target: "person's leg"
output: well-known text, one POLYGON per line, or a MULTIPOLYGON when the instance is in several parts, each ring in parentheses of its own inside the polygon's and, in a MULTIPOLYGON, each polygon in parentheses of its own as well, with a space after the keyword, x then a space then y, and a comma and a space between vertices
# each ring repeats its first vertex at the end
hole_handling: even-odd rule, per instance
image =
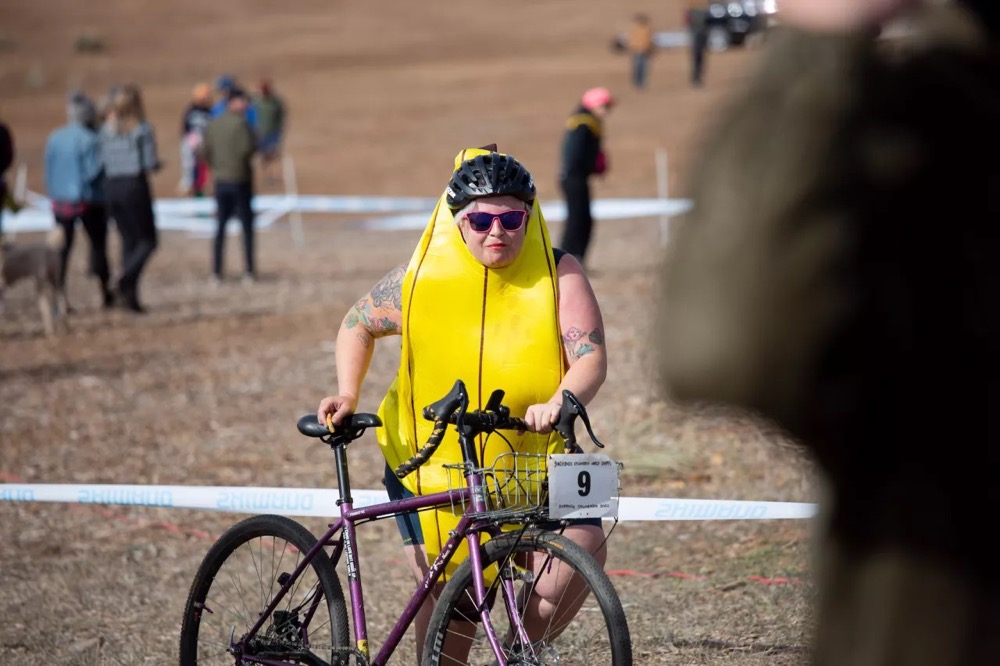
POLYGON ((591 236, 592 224, 589 189, 586 179, 573 179, 562 182, 567 206, 567 219, 561 249, 573 255, 583 264, 591 236))
MULTIPOLYGON (((417 584, 422 581, 428 570, 428 565, 422 530, 418 514, 413 512, 406 514, 395 515, 396 524, 402 538, 404 559, 417 584)), ((413 623, 413 628, 416 645, 416 658, 419 665, 425 639, 434 605, 440 590, 440 585, 418 610, 413 623)), ((413 497, 413 493, 406 489, 387 464, 383 481, 388 495, 391 500, 413 497)))
MULTIPOLYGON (((440 582, 432 591, 430 596, 417 612, 413 624, 414 637, 416 645, 416 655, 418 666, 423 652, 424 642, 432 613, 441 588, 440 582)), ((428 570, 429 566, 424 544, 404 545, 404 558, 417 584, 422 581, 428 570)), ((413 519, 419 523, 419 518, 413 513, 413 519)))
POLYGON ((196 159, 193 169, 193 196, 200 198, 204 196, 208 178, 208 168, 206 163, 200 159, 196 159))
POLYGON ((638 89, 644 88, 646 69, 646 58, 645 54, 639 53, 633 54, 633 84, 638 89))
MULTIPOLYGON (((558 636, 573 619, 586 599, 586 595, 582 593, 586 583, 566 565, 559 563, 542 568, 546 564, 541 557, 536 555, 531 562, 525 562, 526 567, 536 571, 536 582, 531 595, 526 602, 524 619, 529 635, 535 640, 544 635, 550 640, 558 636)), ((607 558, 606 536, 599 520, 593 521, 583 521, 567 526, 563 535, 592 554, 603 568, 607 558)))
POLYGON ((99 280, 104 308, 113 305, 113 295, 109 285, 110 273, 107 255, 107 215, 105 207, 100 204, 90 204, 81 217, 82 223, 90 241, 90 271, 99 280))
POLYGON ((68 271, 68 267, 75 236, 76 217, 63 217, 56 214, 55 219, 56 224, 62 228, 64 236, 64 243, 60 255, 60 262, 59 283, 60 287, 65 288, 68 271))
POLYGON ((281 138, 279 134, 272 133, 264 137, 261 141, 259 151, 261 163, 261 168, 264 184, 269 187, 277 185, 280 182, 276 171, 279 167, 280 159, 280 144, 281 138))
POLYGON ((108 215, 114 222, 120 238, 120 249, 121 259, 119 276, 114 289, 123 297, 126 286, 123 281, 125 277, 124 270, 135 241, 134 222, 129 208, 126 204, 127 183, 122 178, 114 178, 106 180, 105 191, 108 215))
POLYGON ((693 35, 692 50, 692 84, 697 87, 702 85, 704 65, 704 57, 707 46, 707 34, 703 31, 698 31, 693 35))
POLYGON ((255 244, 254 213, 252 207, 253 190, 251 182, 237 184, 236 193, 236 212, 241 222, 244 246, 245 266, 245 276, 252 280, 256 277, 255 260, 255 244))
POLYGON ((567 207, 567 216, 560 248, 576 257, 582 261, 586 248, 587 238, 589 234, 586 230, 589 208, 585 194, 586 188, 585 181, 581 183, 579 179, 568 179, 561 183, 567 207))
POLYGON ((235 209, 235 192, 233 184, 216 182, 214 187, 216 204, 217 228, 213 249, 213 274, 216 278, 221 280, 223 275, 226 226, 235 209))
POLYGON ((123 258, 122 275, 119 282, 126 306, 136 312, 143 312, 144 308, 140 304, 138 296, 138 284, 142 271, 150 256, 157 247, 157 233, 155 227, 155 220, 148 183, 143 175, 128 180, 125 187, 122 208, 128 223, 128 247, 123 258))

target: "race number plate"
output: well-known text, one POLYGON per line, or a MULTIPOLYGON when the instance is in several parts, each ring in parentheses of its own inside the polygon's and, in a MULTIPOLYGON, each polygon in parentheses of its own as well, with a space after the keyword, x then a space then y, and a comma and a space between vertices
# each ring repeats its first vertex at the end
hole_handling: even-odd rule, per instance
POLYGON ((549 502, 549 518, 556 519, 591 518, 617 515, 620 464, 603 454, 550 454, 548 458, 549 502))

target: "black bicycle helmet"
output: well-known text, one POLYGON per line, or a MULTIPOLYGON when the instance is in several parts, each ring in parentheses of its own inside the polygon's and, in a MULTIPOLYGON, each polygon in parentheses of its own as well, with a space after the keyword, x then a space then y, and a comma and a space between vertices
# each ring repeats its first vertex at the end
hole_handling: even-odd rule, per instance
POLYGON ((463 162, 453 174, 447 188, 447 204, 452 211, 459 210, 475 199, 489 196, 510 195, 528 203, 533 202, 536 196, 536 189, 531 175, 526 168, 511 156, 495 152, 479 155, 463 162))

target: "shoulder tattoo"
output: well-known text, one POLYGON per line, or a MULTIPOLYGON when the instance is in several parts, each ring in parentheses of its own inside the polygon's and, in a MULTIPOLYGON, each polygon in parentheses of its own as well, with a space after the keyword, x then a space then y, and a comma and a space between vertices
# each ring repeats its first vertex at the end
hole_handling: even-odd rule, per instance
POLYGON ((562 335, 564 346, 568 355, 571 360, 576 360, 594 352, 598 346, 604 346, 604 335, 602 330, 597 328, 588 333, 577 327, 572 327, 562 335))
POLYGON ((390 272, 375 285, 370 294, 374 306, 380 308, 391 308, 397 310, 401 310, 402 304, 402 297, 401 290, 403 279, 405 275, 405 267, 399 266, 390 272))
POLYGON ((366 347, 370 346, 372 338, 398 333, 400 328, 389 316, 385 316, 384 310, 401 310, 401 287, 405 269, 398 266, 377 283, 370 293, 358 301, 350 310, 344 320, 344 326, 350 330, 360 326, 362 330, 358 332, 359 338, 366 347))

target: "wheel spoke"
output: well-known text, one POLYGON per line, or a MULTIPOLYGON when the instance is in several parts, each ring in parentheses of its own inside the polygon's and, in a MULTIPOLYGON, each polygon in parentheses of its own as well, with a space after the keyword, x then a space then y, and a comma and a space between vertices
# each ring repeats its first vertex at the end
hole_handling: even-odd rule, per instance
POLYGON ((326 663, 350 646, 346 610, 342 588, 327 555, 321 549, 303 570, 269 617, 265 618, 252 638, 246 636, 281 589, 280 576, 293 572, 316 543, 315 537, 298 523, 279 516, 256 516, 234 526, 214 544, 197 574, 187 605, 181 635, 181 664, 235 663, 238 657, 228 652, 232 644, 245 655, 266 655, 272 658, 304 663, 326 663))
MULTIPOLYGON (((565 538, 547 533, 531 532, 523 538, 499 537, 484 548, 486 564, 496 575, 488 600, 490 621, 511 664, 596 666, 600 665, 631 666, 631 652, 624 612, 610 582, 593 557, 565 538)), ((476 614, 470 563, 468 559, 457 571, 442 593, 432 619, 424 656, 426 664, 495 664, 496 657, 476 614)))

